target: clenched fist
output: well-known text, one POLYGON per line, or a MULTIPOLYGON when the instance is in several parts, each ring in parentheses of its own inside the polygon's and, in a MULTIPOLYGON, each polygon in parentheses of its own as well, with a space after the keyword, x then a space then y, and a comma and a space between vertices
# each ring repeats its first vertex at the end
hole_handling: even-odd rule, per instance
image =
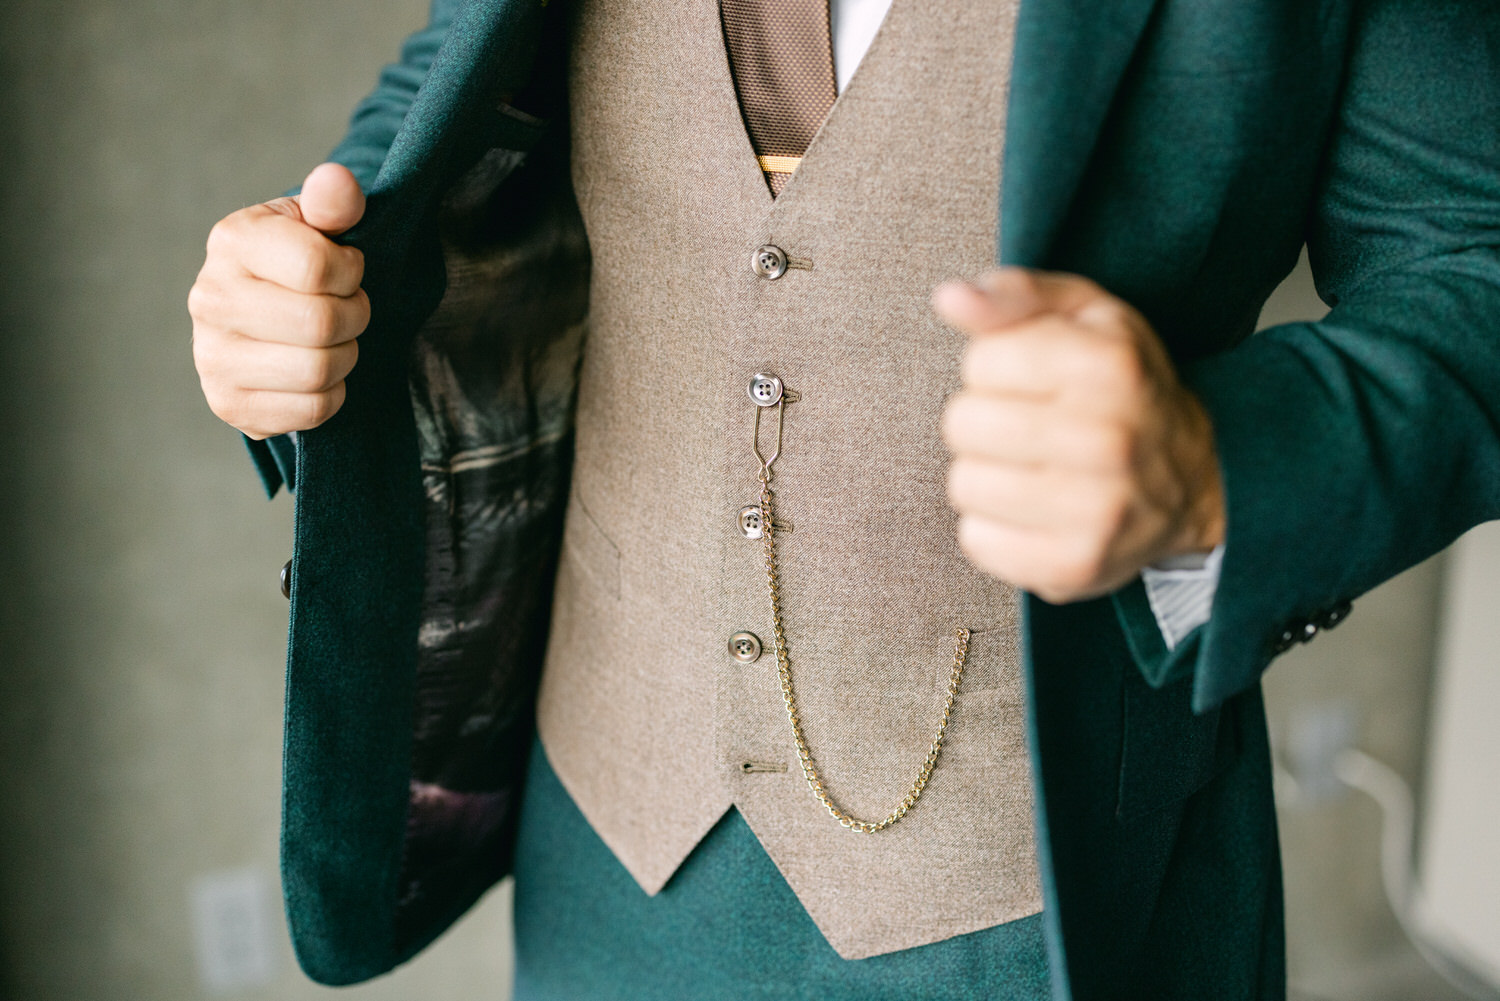
POLYGON ((329 238, 350 228, 364 215, 364 196, 354 176, 343 166, 327 163, 312 170, 299 196, 281 198, 232 213, 214 226, 208 238, 206 260, 187 299, 193 323, 193 354, 205 396, 214 414, 254 439, 311 428, 329 419, 344 402, 344 382, 359 354, 356 339, 369 322, 369 301, 362 288, 364 259, 359 250, 338 245, 329 238))
POLYGON ((1158 337, 1139 313, 1092 282, 1075 275, 1004 269, 988 273, 975 284, 947 283, 935 290, 932 303, 941 319, 970 335, 962 366, 962 390, 949 399, 943 417, 942 434, 952 454, 947 493, 959 516, 958 545, 979 568, 1054 603, 1099 596, 1122 586, 1150 564, 1172 556, 1209 550, 1222 541, 1225 529, 1224 502, 1212 427, 1200 402, 1180 381, 1158 337))

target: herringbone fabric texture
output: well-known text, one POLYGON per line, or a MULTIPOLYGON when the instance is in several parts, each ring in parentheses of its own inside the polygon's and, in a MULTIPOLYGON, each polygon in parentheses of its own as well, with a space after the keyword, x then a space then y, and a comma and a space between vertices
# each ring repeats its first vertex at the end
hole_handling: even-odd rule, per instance
POLYGON ((838 95, 833 60, 828 0, 720 0, 720 12, 730 66, 747 131, 774 197, 781 191, 827 115, 838 95), (794 158, 768 162, 765 158, 794 158))

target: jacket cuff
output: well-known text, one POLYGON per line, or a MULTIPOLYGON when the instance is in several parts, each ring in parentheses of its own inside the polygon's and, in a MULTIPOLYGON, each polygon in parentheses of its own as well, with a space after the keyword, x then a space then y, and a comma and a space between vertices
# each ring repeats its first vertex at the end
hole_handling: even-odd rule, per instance
POLYGON ((1128 585, 1110 596, 1131 653, 1143 677, 1152 687, 1159 688, 1193 674, 1207 619, 1195 626, 1174 645, 1169 647, 1142 578, 1138 577, 1128 585))

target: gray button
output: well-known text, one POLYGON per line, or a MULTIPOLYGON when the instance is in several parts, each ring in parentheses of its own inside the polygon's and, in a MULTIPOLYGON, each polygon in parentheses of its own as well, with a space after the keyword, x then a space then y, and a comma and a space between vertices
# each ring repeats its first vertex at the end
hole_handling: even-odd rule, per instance
POLYGON ((762 650, 761 640, 754 634, 749 632, 738 632, 730 637, 728 646, 733 657, 738 661, 744 663, 752 663, 760 657, 762 650))
POLYGON ((773 245, 764 245, 752 253, 752 268, 756 275, 771 280, 777 279, 784 275, 788 267, 788 257, 782 249, 773 245))
POLYGON ((765 407, 773 406, 782 401, 784 394, 784 387, 781 379, 773 374, 763 373, 757 373, 752 378, 747 388, 749 396, 758 406, 765 407))
POLYGON ((280 572, 280 589, 284 597, 289 599, 291 595, 291 579, 292 561, 288 560, 283 566, 280 572))
POLYGON ((758 505, 748 505, 739 510, 737 519, 740 532, 746 539, 759 539, 763 537, 763 524, 762 511, 758 505))

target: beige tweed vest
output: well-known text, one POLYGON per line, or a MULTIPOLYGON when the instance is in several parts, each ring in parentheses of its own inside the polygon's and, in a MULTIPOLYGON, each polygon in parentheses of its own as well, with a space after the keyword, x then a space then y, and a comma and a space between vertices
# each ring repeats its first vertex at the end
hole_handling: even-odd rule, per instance
POLYGON ((957 548, 938 422, 945 397, 956 388, 963 340, 932 317, 928 295, 940 280, 977 275, 992 263, 1008 69, 1017 0, 898 0, 781 197, 770 198, 738 111, 715 0, 582 0, 572 52, 573 176, 593 255, 589 332, 581 375, 575 472, 538 713, 542 742, 558 775, 590 823, 646 892, 655 894, 729 806, 738 808, 828 941, 848 959, 921 945, 1029 915, 1041 908, 1023 720, 1017 595, 969 565, 957 548), (883 818, 910 789, 939 720, 958 626, 975 631, 944 752, 923 797, 904 819, 874 835, 846 831, 826 813, 802 777, 779 687, 761 543, 741 535, 736 512, 758 499, 748 382, 758 371, 777 374, 799 398, 786 405, 782 453, 775 466, 780 562, 786 635, 808 741, 834 798, 859 817, 883 818), (756 274, 751 257, 763 244, 782 248, 793 266, 775 280, 756 274), (730 656, 729 637, 745 630, 762 639, 765 653, 749 664, 730 656))

